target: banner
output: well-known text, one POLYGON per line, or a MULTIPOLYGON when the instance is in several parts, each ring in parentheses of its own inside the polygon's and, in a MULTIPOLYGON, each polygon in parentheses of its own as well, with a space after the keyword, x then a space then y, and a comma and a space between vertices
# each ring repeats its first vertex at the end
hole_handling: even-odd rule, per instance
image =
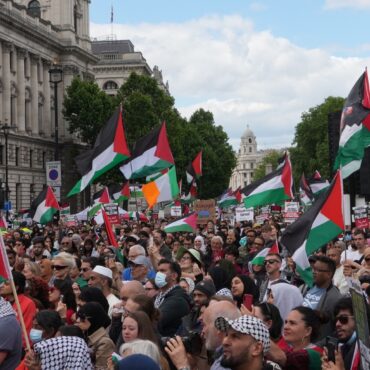
POLYGON ((172 206, 170 210, 170 213, 172 217, 181 217, 182 215, 182 211, 181 206, 172 206))
POLYGON ((356 228, 365 229, 369 227, 369 223, 367 206, 365 205, 363 206, 353 207, 354 217, 356 228))
POLYGON ((284 222, 288 223, 292 223, 296 221, 298 219, 300 215, 299 211, 300 207, 299 202, 285 202, 284 207, 284 222))

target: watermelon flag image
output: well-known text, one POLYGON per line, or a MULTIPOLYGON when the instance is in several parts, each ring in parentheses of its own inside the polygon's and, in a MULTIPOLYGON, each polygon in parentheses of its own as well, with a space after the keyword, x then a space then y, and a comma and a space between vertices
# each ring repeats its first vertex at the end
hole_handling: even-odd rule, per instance
POLYGON ((364 154, 365 148, 370 145, 370 94, 367 70, 365 70, 350 92, 345 102, 342 114, 340 127, 341 131, 338 151, 334 166, 335 170, 341 168, 343 179, 345 179, 360 168, 364 154))
POLYGON ((136 179, 148 176, 170 167, 174 164, 174 159, 169 144, 167 136, 166 126, 165 121, 161 126, 155 129, 145 136, 137 141, 134 148, 131 159, 119 168, 126 179, 136 179))
POLYGON ((246 208, 255 207, 275 203, 294 198, 293 191, 293 182, 291 164, 287 155, 283 166, 270 173, 261 179, 254 182, 242 189, 241 193, 245 195, 244 202, 246 208))
POLYGON ((194 232, 196 231, 197 219, 197 213, 193 212, 193 213, 187 215, 167 225, 164 229, 165 233, 184 232, 194 232))
POLYGON ((270 254, 280 254, 279 249, 277 241, 269 248, 265 248, 260 251, 252 260, 251 263, 253 265, 257 265, 262 266, 264 265, 265 257, 270 254))
POLYGON ((82 176, 69 193, 68 196, 71 196, 80 192, 85 189, 88 185, 92 183, 102 175, 117 165, 121 163, 131 155, 127 145, 122 115, 122 110, 120 106, 108 121, 102 128, 97 137, 93 148, 79 155, 75 160, 78 170, 82 176))
POLYGON ((194 160, 190 163, 186 169, 186 173, 187 181, 190 184, 194 179, 198 179, 202 174, 202 151, 200 151, 196 156, 194 160))
POLYGON ((343 190, 341 172, 338 170, 330 186, 327 191, 322 193, 308 210, 293 223, 286 228, 282 234, 280 242, 290 253, 296 265, 297 270, 307 284, 312 284, 312 274, 308 258, 312 254, 331 240, 340 234, 344 229, 343 206, 342 208, 343 190))
POLYGON ((42 224, 46 224, 52 221, 54 215, 59 209, 59 204, 57 200, 51 187, 45 187, 33 201, 31 205, 30 217, 36 222, 42 224))
POLYGON ((149 183, 142 186, 142 191, 145 198, 150 209, 153 205, 160 202, 174 200, 179 194, 179 189, 176 174, 176 170, 174 165, 167 173, 158 178, 154 181, 149 183))

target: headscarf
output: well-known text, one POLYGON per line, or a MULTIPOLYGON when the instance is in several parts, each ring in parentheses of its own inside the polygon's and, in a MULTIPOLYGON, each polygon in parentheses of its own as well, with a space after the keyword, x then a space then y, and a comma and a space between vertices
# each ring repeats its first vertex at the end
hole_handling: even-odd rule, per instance
POLYGON ((106 328, 110 325, 111 321, 108 315, 100 304, 96 302, 90 302, 82 306, 78 312, 78 316, 83 315, 88 318, 88 319, 91 324, 88 330, 87 329, 87 334, 90 335, 97 331, 100 327, 106 328))
POLYGON ((86 287, 82 289, 79 297, 81 301, 88 303, 89 302, 98 302, 103 308, 106 313, 108 313, 109 309, 109 304, 106 298, 100 289, 99 289, 95 287, 86 287))
POLYGON ((7 317, 5 316, 15 315, 15 312, 10 303, 0 296, 0 318, 7 317))
POLYGON ((194 242, 199 240, 201 241, 201 245, 200 250, 203 254, 206 254, 207 252, 207 248, 205 244, 204 239, 202 236, 199 235, 195 237, 194 242))
POLYGON ((256 303, 259 297, 259 291, 256 285, 253 280, 249 277, 244 275, 236 275, 242 282, 244 286, 244 288, 243 293, 239 296, 234 296, 234 300, 237 302, 237 306, 240 307, 243 302, 243 298, 244 294, 251 294, 253 297, 253 303, 256 303))
POLYGON ((303 298, 301 293, 299 289, 295 286, 288 283, 277 283, 270 286, 273 296, 273 302, 275 306, 279 309, 281 316, 284 322, 286 318, 291 310, 298 306, 300 306, 303 302, 303 298))
POLYGON ((62 336, 41 341, 41 342, 34 344, 34 353, 40 356, 42 370, 62 370, 66 369, 81 370, 92 370, 93 368, 89 354, 89 350, 85 341, 79 337, 71 336, 62 336))

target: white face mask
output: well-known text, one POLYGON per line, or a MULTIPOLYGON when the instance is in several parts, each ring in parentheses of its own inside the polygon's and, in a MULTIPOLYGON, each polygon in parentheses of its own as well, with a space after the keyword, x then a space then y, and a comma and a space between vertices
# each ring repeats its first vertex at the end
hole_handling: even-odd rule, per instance
POLYGON ((155 284, 156 284, 158 288, 162 288, 166 286, 167 284, 166 278, 167 278, 166 274, 165 274, 161 272, 157 272, 155 278, 155 284))

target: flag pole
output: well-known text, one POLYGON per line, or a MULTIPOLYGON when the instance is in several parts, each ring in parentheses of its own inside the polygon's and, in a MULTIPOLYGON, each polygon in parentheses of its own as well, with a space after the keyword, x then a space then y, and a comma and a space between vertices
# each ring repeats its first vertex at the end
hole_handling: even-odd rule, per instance
POLYGON ((6 255, 5 245, 2 234, 0 232, 0 258, 2 257, 4 260, 5 269, 7 277, 10 283, 12 291, 15 301, 18 314, 26 345, 26 348, 29 352, 31 349, 30 342, 24 321, 23 314, 20 305, 13 278, 10 268, 10 266, 7 254, 6 255))

